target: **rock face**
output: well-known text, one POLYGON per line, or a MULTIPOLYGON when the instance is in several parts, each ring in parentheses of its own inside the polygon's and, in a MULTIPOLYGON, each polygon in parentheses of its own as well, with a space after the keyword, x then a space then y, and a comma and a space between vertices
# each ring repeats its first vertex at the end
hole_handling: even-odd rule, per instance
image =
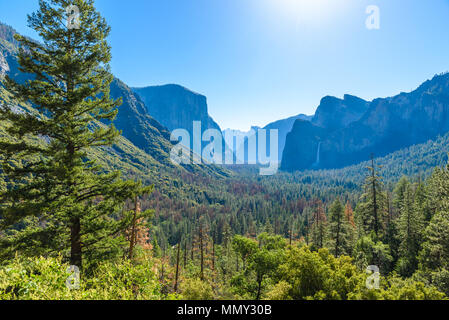
POLYGON ((119 111, 114 122, 115 127, 122 131, 122 135, 129 140, 135 145, 149 154, 159 162, 169 165, 169 155, 172 145, 170 141, 170 134, 166 128, 153 118, 149 116, 144 103, 139 96, 134 93, 128 86, 118 79, 116 77, 111 84, 111 97, 115 99, 122 98, 123 104, 119 107, 119 111))
POLYGON ((14 29, 4 24, 0 23, 0 77, 4 76, 11 71, 8 61, 11 54, 13 50, 13 46, 11 41, 15 41, 13 37, 15 33, 14 29))
POLYGON ((297 120, 294 124, 292 131, 287 135, 285 148, 283 154, 281 165, 281 170, 289 171, 302 170, 318 166, 317 160, 319 160, 318 152, 321 147, 321 139, 327 135, 327 129, 314 125, 310 122, 301 120, 297 120))
POLYGON ((288 171, 309 169, 322 167, 321 149, 323 140, 329 135, 338 130, 342 129, 359 120, 366 112, 369 106, 369 102, 354 96, 349 95, 345 95, 343 99, 327 96, 322 99, 318 108, 314 116, 308 124, 303 121, 297 121, 290 132, 287 136, 281 164, 281 168, 288 171))
POLYGON ((2 39, 10 43, 15 46, 19 45, 18 44, 18 43, 14 38, 14 34, 15 36, 16 32, 12 27, 7 25, 0 22, 0 39, 2 39))
POLYGON ((345 95, 343 100, 329 96, 323 98, 312 120, 312 123, 317 126, 328 129, 330 131, 334 131, 345 127, 361 118, 368 109, 369 103, 366 101, 357 97, 349 95, 345 95))
POLYGON ((219 126, 208 114, 207 98, 203 95, 199 94, 179 85, 171 84, 160 86, 153 86, 142 88, 134 88, 133 91, 141 97, 146 107, 146 111, 155 119, 172 132, 177 129, 184 129, 190 134, 190 141, 180 140, 183 144, 192 150, 197 154, 201 154, 204 161, 209 162, 223 163, 225 158, 232 158, 232 152, 226 144, 219 126), (207 136, 206 141, 202 141, 200 150, 195 148, 195 141, 200 141, 194 137, 194 122, 201 122, 201 137, 203 137, 204 132, 210 129, 217 130, 220 135, 221 155, 217 155, 214 147, 214 153, 205 154, 204 148, 212 142, 207 136))
MULTIPOLYGON (((126 84, 115 78, 111 85, 111 96, 116 99, 122 98, 123 102, 119 109, 119 111, 114 123, 117 128, 122 131, 124 137, 131 141, 134 145, 145 151, 160 163, 165 165, 172 166, 169 157, 170 151, 173 145, 170 141, 170 134, 167 129, 149 115, 143 102, 126 84)), ((17 81, 21 82, 30 77, 19 71, 17 57, 17 44, 13 37, 15 33, 14 29, 0 23, 0 71, 17 81)))
POLYGON ((0 52, 0 77, 3 77, 6 73, 10 71, 9 66, 2 52, 0 52))
POLYGON ((7 74, 18 82, 22 82, 29 79, 29 75, 22 73, 19 69, 19 65, 17 60, 18 46, 18 42, 14 38, 16 31, 11 27, 0 22, 0 76, 3 76, 7 74))
MULTIPOLYGON (((326 130, 320 131, 297 123, 287 138, 285 155, 283 159, 282 168, 286 170, 303 170, 315 167, 322 168, 337 168, 360 162, 369 159, 371 152, 378 156, 382 156, 408 146, 424 142, 449 131, 449 74, 441 74, 424 83, 417 89, 410 93, 402 93, 394 97, 373 100, 368 106, 367 110, 360 119, 349 123, 340 119, 352 119, 347 115, 336 120, 325 116, 311 122, 315 125, 319 125, 326 130), (318 164, 312 158, 309 153, 317 148, 320 141, 320 160, 318 164), (302 148, 298 148, 299 139, 304 139, 302 148)), ((330 111, 329 115, 336 114, 330 111)))
POLYGON ((292 129, 295 121, 299 120, 306 121, 306 122, 310 121, 312 117, 302 114, 295 116, 285 119, 273 122, 264 127, 267 131, 267 136, 269 136, 269 130, 278 130, 278 153, 279 163, 282 159, 282 157, 285 147, 286 139, 288 134, 292 129))
POLYGON ((142 88, 135 88, 133 89, 142 99, 146 106, 148 113, 154 118, 171 131, 178 129, 184 129, 188 131, 193 138, 193 121, 201 121, 202 127, 202 132, 208 129, 216 129, 222 132, 219 126, 208 114, 207 98, 200 94, 191 91, 181 86, 173 84, 159 86, 153 86, 142 88))

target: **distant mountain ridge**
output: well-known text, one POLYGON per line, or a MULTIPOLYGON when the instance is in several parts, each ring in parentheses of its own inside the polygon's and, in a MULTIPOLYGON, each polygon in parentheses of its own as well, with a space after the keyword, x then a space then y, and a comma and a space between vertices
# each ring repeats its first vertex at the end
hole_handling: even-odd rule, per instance
MULTIPOLYGON (((171 165, 169 158, 169 153, 172 146, 169 132, 161 125, 147 114, 146 109, 141 99, 137 96, 122 82, 115 77, 111 85, 111 96, 116 99, 122 98, 123 102, 119 109, 117 116, 114 122, 115 126, 123 132, 123 136, 129 140, 138 147, 166 165, 171 165)), ((17 42, 10 42, 16 32, 12 27, 0 23, 0 74, 7 74, 17 81, 22 81, 28 78, 28 75, 21 73, 18 68, 17 53, 18 53, 17 42)))
POLYGON ((111 85, 111 96, 115 99, 122 98, 123 103, 119 108, 119 112, 114 122, 115 127, 122 131, 122 135, 131 141, 138 147, 151 155, 157 160, 167 165, 171 165, 169 159, 170 151, 173 145, 170 141, 170 134, 167 129, 160 124, 147 113, 145 105, 138 95, 135 95, 133 91, 124 83, 115 77, 111 85))
POLYGON ((252 134, 261 128, 253 125, 249 131, 244 131, 232 129, 229 128, 222 131, 225 139, 226 144, 234 150, 238 150, 241 146, 242 145, 238 142, 240 141, 244 141, 244 139, 252 134))
MULTIPOLYGON (((327 96, 322 99, 314 117, 302 115, 276 121, 263 128, 279 130, 279 156, 282 161, 281 169, 288 171, 315 169, 326 169, 339 168, 359 163, 368 159, 371 153, 381 157, 401 149, 424 142, 449 132, 449 73, 438 75, 420 85, 416 90, 387 98, 380 98, 369 102, 351 95, 345 95, 343 99, 327 96)), ((129 141, 165 166, 173 166, 168 157, 173 144, 170 140, 170 130, 184 128, 192 134, 191 124, 195 121, 202 121, 202 132, 208 129, 221 130, 218 124, 209 116, 206 97, 178 85, 170 85, 131 89, 116 77, 111 85, 111 95, 115 98, 123 97, 123 104, 120 108, 115 123, 129 141), (167 125, 151 115, 157 114, 167 125)), ((10 27, 0 23, 0 77, 7 74, 20 82, 28 76, 18 71, 17 54, 17 44, 13 38, 15 31, 10 27)))
MULTIPOLYGON (((239 141, 243 141, 244 137, 249 138, 254 135, 257 135, 258 129, 263 129, 267 131, 267 142, 270 138, 270 130, 278 130, 278 162, 282 161, 281 160, 285 145, 286 137, 291 130, 296 120, 311 121, 314 116, 309 116, 304 114, 300 114, 288 118, 275 121, 270 123, 262 128, 256 126, 252 126, 249 132, 244 132, 237 130, 228 129, 224 131, 225 134, 230 136, 234 135, 240 138, 239 141)), ((244 154, 243 151, 247 152, 247 145, 243 143, 234 145, 234 147, 237 154, 244 154)), ((249 161, 253 163, 257 161, 257 155, 249 155, 240 161, 249 161)), ((227 144, 230 146, 232 145, 231 139, 226 139, 227 144)))
MULTIPOLYGON (((136 94, 124 83, 115 77, 110 87, 111 93, 111 97, 115 99, 122 98, 123 103, 118 109, 118 113, 114 122, 115 127, 122 131, 122 136, 134 145, 129 150, 140 148, 150 157, 153 158, 158 167, 162 170, 175 167, 170 158, 170 152, 175 142, 170 141, 170 132, 162 125, 148 114, 147 109, 142 99, 136 94)), ((18 82, 27 79, 28 75, 24 74, 18 70, 17 51, 17 42, 10 42, 16 32, 12 27, 0 23, 0 74, 7 74, 18 82)), ((195 165, 178 166, 178 169, 193 172, 199 172, 217 174, 228 174, 221 169, 195 165)), ((125 152, 120 156, 132 158, 135 156, 125 152)), ((3 94, 0 98, 0 103, 4 98, 3 94)), ((106 152, 112 149, 104 148, 106 152)))
POLYGON ((2 39, 14 45, 14 46, 18 46, 20 44, 15 40, 14 36, 16 33, 15 29, 12 27, 8 25, 4 24, 0 22, 0 39, 2 39))
MULTIPOLYGON (((330 98, 331 102, 335 107, 330 109, 335 111, 321 113, 320 109, 328 110, 320 105, 311 125, 297 120, 292 130, 288 135, 281 168, 288 171, 301 170, 313 168, 340 168, 367 160, 372 152, 377 156, 383 156, 400 149, 432 139, 449 131, 449 73, 436 76, 432 79, 425 82, 415 90, 409 93, 402 93, 393 97, 376 99, 366 104, 367 108, 359 120, 354 120, 363 111, 365 103, 358 98, 347 96, 342 100, 335 102, 335 98, 330 98), (350 113, 339 105, 346 100, 351 101, 352 107, 350 113), (317 164, 316 158, 320 160, 317 164)), ((325 105, 329 104, 323 99, 325 105)))

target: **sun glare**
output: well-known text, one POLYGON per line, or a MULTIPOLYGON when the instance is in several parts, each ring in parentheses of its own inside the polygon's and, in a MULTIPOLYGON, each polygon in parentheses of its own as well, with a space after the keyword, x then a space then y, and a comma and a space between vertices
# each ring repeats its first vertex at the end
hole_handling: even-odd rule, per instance
POLYGON ((276 11, 280 14, 282 19, 294 20, 296 23, 303 24, 310 26, 320 26, 326 24, 337 13, 342 10, 342 7, 345 6, 345 1, 337 0, 268 0, 270 6, 270 10, 276 11))

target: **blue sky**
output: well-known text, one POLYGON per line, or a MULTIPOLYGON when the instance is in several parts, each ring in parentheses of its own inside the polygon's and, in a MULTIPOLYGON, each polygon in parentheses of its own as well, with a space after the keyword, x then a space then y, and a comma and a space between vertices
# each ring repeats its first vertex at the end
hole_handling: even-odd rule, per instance
MULTIPOLYGON (((113 57, 111 65, 114 74, 131 86, 141 86, 176 83, 208 96, 209 114, 223 127, 247 130, 252 125, 263 126, 272 121, 301 113, 313 114, 321 98, 326 95, 343 96, 346 92, 367 99, 394 95, 402 91, 410 91, 435 74, 449 70, 449 0, 190 0, 96 0, 97 6, 112 27, 111 41, 113 57), (369 30, 364 26, 368 16, 365 11, 368 5, 377 5, 380 9, 380 30, 369 30)), ((35 36, 27 27, 25 15, 37 9, 37 0, 0 0, 0 21, 11 25, 24 35, 35 36)))

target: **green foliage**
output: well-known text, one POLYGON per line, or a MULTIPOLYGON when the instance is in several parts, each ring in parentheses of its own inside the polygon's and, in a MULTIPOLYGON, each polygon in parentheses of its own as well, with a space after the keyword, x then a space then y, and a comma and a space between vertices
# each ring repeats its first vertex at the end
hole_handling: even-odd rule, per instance
POLYGON ((377 239, 381 239, 385 231, 385 219, 388 214, 386 208, 386 197, 383 191, 382 177, 378 175, 379 174, 373 158, 371 166, 368 167, 369 173, 366 177, 363 188, 364 192, 362 195, 361 200, 356 209, 359 233, 365 235, 374 234, 377 239))
POLYGON ((423 282, 415 281, 411 279, 404 279, 396 277, 392 277, 392 278, 388 280, 388 285, 391 287, 387 290, 383 288, 383 299, 390 300, 438 300, 447 299, 446 295, 437 288, 433 286, 426 286, 423 282))
POLYGON ((234 249, 244 262, 242 270, 232 278, 231 282, 235 288, 235 292, 241 296, 259 300, 261 297, 266 277, 272 275, 282 261, 284 254, 284 249, 286 245, 285 240, 279 236, 274 236, 267 233, 262 233, 258 238, 258 243, 254 240, 244 238, 240 236, 235 236, 233 240, 234 249))
POLYGON ((94 274, 90 277, 86 276, 81 272, 80 289, 71 289, 66 285, 66 281, 71 274, 66 272, 70 265, 62 262, 62 257, 50 258, 37 257, 33 258, 25 258, 18 256, 12 262, 0 267, 0 300, 146 300, 150 299, 154 300, 162 298, 157 279, 151 271, 149 261, 145 264, 133 265, 128 261, 115 262, 111 261, 100 264, 94 274))
POLYGON ((449 269, 449 213, 445 211, 437 213, 432 219, 425 231, 425 241, 420 256, 420 260, 423 267, 433 269, 431 270, 449 269))
POLYGON ((199 279, 188 279, 182 284, 181 289, 182 295, 182 299, 189 300, 214 300, 214 295, 211 285, 206 282, 199 279))
POLYGON ((336 199, 332 205, 331 205, 329 217, 329 240, 327 244, 328 248, 335 256, 344 255, 348 255, 352 250, 352 245, 351 240, 352 232, 350 223, 345 219, 344 208, 339 199, 336 199))
POLYGON ((244 265, 248 259, 258 250, 258 246, 257 241, 238 235, 237 235, 233 238, 232 243, 234 250, 240 257, 243 261, 244 265))
POLYGON ((346 299, 349 292, 354 290, 358 282, 363 281, 355 266, 351 264, 350 258, 343 256, 339 258, 333 257, 327 249, 321 249, 317 252, 312 252, 308 247, 296 248, 294 247, 287 251, 286 262, 279 267, 279 279, 289 284, 289 298, 294 300, 301 299, 346 299))
POLYGON ((410 277, 418 267, 418 255, 421 247, 422 237, 422 233, 424 226, 424 218, 419 210, 419 208, 414 201, 415 195, 410 184, 404 184, 405 188, 399 203, 400 207, 400 216, 398 220, 398 224, 399 236, 401 240, 401 243, 399 248, 400 258, 398 262, 398 270, 401 275, 410 277))
POLYGON ((367 274, 360 271, 352 262, 351 258, 344 256, 336 258, 326 249, 322 249, 317 252, 313 252, 307 247, 293 248, 287 251, 286 262, 278 268, 280 281, 267 294, 267 298, 274 299, 290 299, 361 300, 375 300, 379 299, 400 300, 437 300, 445 298, 444 294, 440 292, 434 287, 425 286, 424 283, 410 280, 403 280, 397 277, 387 278, 381 278, 381 285, 379 289, 368 289, 366 285, 367 274))
POLYGON ((313 222, 311 226, 311 236, 310 234, 312 249, 317 250, 323 248, 327 240, 328 236, 328 223, 327 218, 324 211, 323 205, 319 201, 314 209, 313 218, 313 222))
POLYGON ((356 263, 359 267, 363 269, 370 265, 375 265, 379 267, 382 272, 387 273, 391 268, 392 258, 390 254, 390 249, 387 244, 380 241, 375 242, 375 236, 373 235, 371 236, 364 236, 359 238, 354 249, 354 255, 356 263))

